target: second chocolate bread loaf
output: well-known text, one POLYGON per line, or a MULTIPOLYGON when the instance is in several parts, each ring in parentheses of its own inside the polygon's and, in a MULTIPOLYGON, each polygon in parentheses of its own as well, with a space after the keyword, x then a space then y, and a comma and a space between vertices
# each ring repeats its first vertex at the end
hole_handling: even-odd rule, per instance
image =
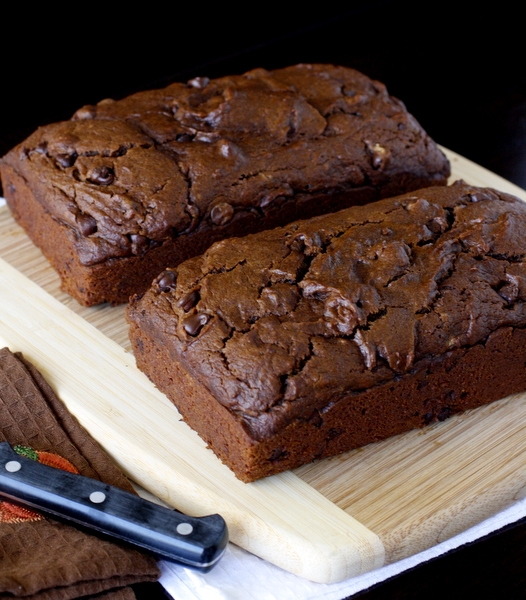
POLYGON ((526 204, 513 196, 460 184, 449 187, 435 187, 237 239, 219 241, 205 253, 161 274, 147 293, 134 299, 128 307, 131 337, 138 366, 172 399, 188 422, 242 481, 249 481, 425 425, 526 388, 526 204))
POLYGON ((84 305, 127 301, 130 295, 146 289, 160 270, 204 251, 214 241, 278 226, 296 219, 332 211, 430 185, 445 184, 450 171, 447 159, 400 102, 389 96, 384 86, 353 70, 329 65, 299 65, 273 71, 257 69, 243 75, 216 79, 198 78, 159 90, 142 92, 118 101, 106 100, 79 110, 70 121, 43 126, 0 161, 3 190, 13 214, 61 275, 62 287, 84 305))

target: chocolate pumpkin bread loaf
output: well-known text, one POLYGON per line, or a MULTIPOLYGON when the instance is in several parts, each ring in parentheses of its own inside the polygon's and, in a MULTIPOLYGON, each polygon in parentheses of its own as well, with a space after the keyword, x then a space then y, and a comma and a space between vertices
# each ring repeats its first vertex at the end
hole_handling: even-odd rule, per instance
POLYGON ((186 420, 241 480, 250 481, 382 439, 526 389, 526 204, 513 196, 460 183, 447 187, 434 187, 243 237, 215 243, 208 251, 160 274, 148 292, 131 300, 126 312, 137 364, 176 405, 186 420))
POLYGON ((243 75, 216 79, 198 78, 157 90, 141 92, 118 101, 107 100, 80 109, 71 120, 42 127, 3 158, 0 165, 4 194, 14 215, 60 274, 63 289, 86 305, 126 302, 131 294, 146 290, 160 270, 203 252, 215 240, 242 235, 414 189, 446 183, 450 171, 447 159, 400 102, 389 96, 384 86, 353 70, 329 65, 299 65, 272 71, 257 69, 243 75))

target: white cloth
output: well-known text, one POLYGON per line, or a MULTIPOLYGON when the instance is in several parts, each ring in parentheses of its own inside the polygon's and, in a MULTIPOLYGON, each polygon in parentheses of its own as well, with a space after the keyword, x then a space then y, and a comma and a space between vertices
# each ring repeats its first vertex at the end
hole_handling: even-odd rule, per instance
POLYGON ((340 600, 357 593, 407 570, 484 536, 526 516, 526 497, 505 510, 462 533, 423 552, 390 565, 340 583, 332 584, 318 584, 291 574, 229 543, 226 554, 209 573, 202 573, 163 561, 159 564, 162 571, 161 583, 171 596, 179 600, 244 600, 248 597, 252 600, 340 600))

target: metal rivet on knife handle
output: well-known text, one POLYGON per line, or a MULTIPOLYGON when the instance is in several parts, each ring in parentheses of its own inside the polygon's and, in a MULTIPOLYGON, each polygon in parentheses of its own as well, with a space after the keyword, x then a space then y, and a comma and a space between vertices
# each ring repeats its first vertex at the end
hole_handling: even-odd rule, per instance
POLYGON ((21 468, 21 463, 13 460, 14 461, 9 461, 5 464, 5 468, 8 472, 12 472, 13 473, 19 471, 21 468))
POLYGON ((105 501, 106 497, 106 496, 103 492, 99 491, 95 491, 90 494, 89 498, 92 503, 101 503, 105 501))
POLYGON ((193 531, 193 526, 189 523, 181 523, 177 525, 176 530, 180 535, 188 535, 192 533, 193 531))

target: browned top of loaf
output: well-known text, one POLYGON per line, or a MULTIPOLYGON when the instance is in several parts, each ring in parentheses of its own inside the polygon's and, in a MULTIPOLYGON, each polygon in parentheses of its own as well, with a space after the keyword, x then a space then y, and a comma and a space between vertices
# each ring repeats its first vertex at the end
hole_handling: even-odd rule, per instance
POLYGON ((276 199, 291 198, 298 194, 314 194, 322 190, 342 191, 362 186, 381 187, 395 173, 409 173, 442 184, 450 173, 447 160, 401 103, 388 95, 384 86, 353 70, 329 65, 299 65, 273 71, 257 69, 244 74, 212 80, 197 78, 186 83, 175 83, 164 89, 142 92, 118 101, 108 100, 78 110, 72 120, 43 127, 3 158, 28 180, 36 198, 54 218, 68 225, 83 264, 92 265, 107 259, 144 253, 153 244, 196 229, 222 226, 244 210, 263 216, 276 199))
POLYGON ((223 404, 242 418, 257 438, 303 414, 322 409, 346 393, 362 390, 410 371, 421 359, 482 342, 500 326, 526 326, 526 268, 525 255, 526 205, 518 199, 489 189, 480 189, 458 183, 450 187, 434 187, 360 207, 356 207, 245 237, 215 243, 206 253, 161 274, 143 297, 133 300, 128 315, 170 348, 172 353, 223 404))

